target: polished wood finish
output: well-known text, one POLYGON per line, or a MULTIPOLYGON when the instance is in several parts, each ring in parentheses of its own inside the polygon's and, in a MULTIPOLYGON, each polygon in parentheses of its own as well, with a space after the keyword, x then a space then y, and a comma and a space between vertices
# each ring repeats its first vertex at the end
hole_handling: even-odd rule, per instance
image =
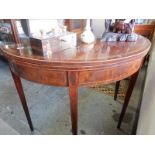
POLYGON ((69 91, 70 99, 71 110, 72 130, 73 134, 77 134, 77 126, 78 122, 77 115, 78 107, 77 103, 78 97, 78 86, 87 86, 105 83, 105 84, 121 80, 135 73, 139 70, 144 58, 148 51, 151 45, 149 40, 140 36, 136 42, 105 42, 98 40, 91 44, 78 43, 77 47, 74 47, 61 41, 54 46, 51 46, 51 51, 43 52, 42 54, 34 52, 29 46, 20 48, 15 45, 6 46, 2 49, 3 53, 8 60, 10 64, 11 70, 14 74, 25 79, 39 83, 50 85, 60 86, 64 86, 69 87, 69 91))
POLYGON ((79 38, 80 36, 80 35, 84 29, 85 23, 84 21, 86 20, 83 19, 65 19, 65 24, 68 28, 68 31, 73 32, 75 32, 76 33, 79 38), (75 21, 76 20, 77 23, 79 20, 79 27, 75 27, 74 25, 76 24, 74 23, 75 21))
POLYGON ((133 125, 131 133, 132 135, 136 135, 137 128, 139 117, 141 107, 142 99, 144 91, 145 83, 146 79, 147 67, 145 71, 144 81, 142 86, 142 90, 140 94, 140 99, 139 97, 138 106, 137 104, 135 115, 133 125))
MULTIPOLYGON (((15 72, 12 72, 11 67, 12 64, 9 63, 9 68, 13 79, 18 93, 20 99, 25 113, 29 126, 32 132, 34 130, 29 111, 27 104, 27 103, 23 89, 20 77, 13 73, 15 72)), ((11 25, 12 33, 14 41, 17 45, 17 48, 19 48, 21 44, 20 37, 19 39, 18 31, 16 25, 16 20, 14 19, 9 19, 11 20, 7 20, 9 21, 11 25)))
POLYGON ((78 98, 78 81, 79 77, 78 72, 68 72, 68 78, 69 88, 70 104, 71 111, 72 127, 72 132, 75 136, 77 134, 77 130, 78 122, 77 118, 78 114, 77 115, 78 111, 78 106, 77 104, 78 100, 77 102, 78 98))
POLYGON ((133 89, 134 87, 138 76, 139 70, 137 72, 133 74, 130 78, 128 89, 126 95, 122 109, 119 119, 118 123, 117 128, 120 128, 121 124, 125 114, 127 107, 129 103, 129 100, 133 91, 133 89))
MULTIPOLYGON (((134 31, 138 34, 143 36, 147 38, 152 42, 154 35, 155 29, 155 25, 151 24, 153 25, 149 24, 145 24, 147 25, 135 25, 135 30, 134 31)), ((149 59, 150 53, 149 51, 145 58, 144 63, 147 61, 148 63, 149 59)))
MULTIPOLYGON (((134 32, 147 38, 151 41, 152 41, 154 34, 155 29, 155 25, 151 24, 153 25, 149 24, 145 24, 147 25, 141 24, 137 24, 136 26, 135 24, 134 31, 134 32)), ((118 99, 117 98, 118 91, 119 89, 120 81, 117 81, 116 84, 115 89, 114 100, 118 99)), ((148 53, 144 60, 144 63, 149 57, 149 53, 148 53)))
POLYGON ((120 82, 121 81, 117 81, 115 87, 114 99, 116 102, 117 98, 117 95, 119 90, 120 82))
MULTIPOLYGON (((152 41, 154 34, 155 29, 155 25, 150 25, 146 24, 148 25, 135 25, 134 32, 147 38, 151 41, 152 41)), ((119 118, 118 128, 120 128, 121 123, 123 119, 124 115, 123 112, 124 114, 123 110, 123 108, 125 112, 126 109, 126 104, 127 106, 129 101, 128 96, 131 96, 132 93, 131 90, 133 91, 134 90, 129 88, 132 87, 134 88, 133 83, 129 83, 128 89, 126 94, 125 99, 122 110, 120 120, 119 118), (129 85, 132 84, 132 86, 129 85)), ((114 96, 114 100, 118 99, 117 98, 117 96, 120 84, 120 81, 117 81, 116 83, 114 96)), ((144 62, 145 64, 145 61, 149 59, 149 51, 148 53, 144 58, 143 64, 144 62)), ((136 77, 135 77, 136 79, 135 80, 138 78, 136 77)), ((137 111, 139 111, 138 109, 137 111)))
POLYGON ((134 30, 134 32, 147 38, 151 41, 152 41, 154 34, 155 29, 155 25, 151 24, 153 25, 149 24, 143 25, 144 24, 140 25, 142 24, 138 25, 135 25, 134 30))
POLYGON ((15 74, 14 75, 14 71, 13 73, 11 69, 10 70, 12 75, 16 88, 19 95, 19 97, 21 101, 25 114, 30 128, 32 132, 34 130, 33 127, 31 119, 28 108, 26 100, 23 89, 20 77, 15 74))

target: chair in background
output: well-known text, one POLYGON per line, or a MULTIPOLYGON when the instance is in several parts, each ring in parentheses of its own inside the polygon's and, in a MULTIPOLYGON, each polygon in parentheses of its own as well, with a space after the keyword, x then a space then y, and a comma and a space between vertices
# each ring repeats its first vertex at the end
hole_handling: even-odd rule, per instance
MULTIPOLYGON (((136 80, 138 76, 138 72, 134 75, 133 75, 130 77, 129 78, 130 81, 129 82, 128 90, 127 90, 124 102, 120 116, 117 128, 120 128, 121 124, 125 114, 129 101, 130 98, 135 84, 136 82, 136 80)), ((135 34, 136 33, 143 36, 147 38, 152 42, 154 34, 155 29, 155 25, 153 24, 149 24, 151 25, 135 25, 134 32, 135 30, 135 34)), ((119 92, 120 81, 117 81, 116 84, 115 89, 114 100, 118 99, 117 98, 118 90, 119 92)), ((147 63, 149 59, 150 51, 146 56, 144 60, 144 64, 147 60, 147 63)))

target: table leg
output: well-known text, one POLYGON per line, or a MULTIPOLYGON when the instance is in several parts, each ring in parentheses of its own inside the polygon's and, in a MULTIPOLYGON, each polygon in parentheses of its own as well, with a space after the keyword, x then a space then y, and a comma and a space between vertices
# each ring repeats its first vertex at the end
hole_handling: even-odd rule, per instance
POLYGON ((23 107, 25 113, 29 126, 32 132, 34 130, 33 127, 33 126, 29 112, 29 111, 26 100, 23 89, 20 77, 19 77, 15 74, 12 72, 11 67, 10 69, 11 73, 16 87, 17 91, 23 107))
POLYGON ((120 81, 117 81, 115 87, 114 100, 118 99, 117 98, 119 88, 120 84, 120 81))
POLYGON ((78 115, 77 117, 78 113, 78 74, 73 72, 69 72, 68 74, 69 90, 70 103, 71 115, 72 127, 72 131, 73 135, 77 135, 78 121, 77 119, 78 115))
POLYGON ((117 128, 120 128, 121 124, 123 119, 128 105, 131 95, 133 91, 134 85, 135 87, 136 80, 138 76, 139 71, 137 71, 137 72, 133 74, 130 78, 128 89, 126 94, 124 102, 121 113, 119 119, 118 123, 117 128))

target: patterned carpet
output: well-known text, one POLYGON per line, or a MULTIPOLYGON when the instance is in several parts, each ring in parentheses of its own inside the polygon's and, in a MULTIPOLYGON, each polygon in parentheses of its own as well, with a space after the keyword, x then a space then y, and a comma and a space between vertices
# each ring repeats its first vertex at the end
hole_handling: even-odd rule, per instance
MULTIPOLYGON (((113 84, 109 84, 105 85, 103 84, 101 85, 91 86, 90 88, 102 93, 103 93, 110 96, 114 97, 115 89, 115 83, 111 83, 113 84)), ((119 91, 117 96, 118 100, 124 101, 124 99, 126 92, 129 80, 125 79, 126 80, 122 80, 120 83, 119 91)))

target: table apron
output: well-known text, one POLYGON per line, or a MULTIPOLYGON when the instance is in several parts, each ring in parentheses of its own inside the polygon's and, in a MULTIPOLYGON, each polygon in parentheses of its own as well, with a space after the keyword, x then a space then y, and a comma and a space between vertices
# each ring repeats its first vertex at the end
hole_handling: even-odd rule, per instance
POLYGON ((35 65, 29 65, 27 66, 23 64, 11 61, 9 62, 11 70, 17 75, 23 78, 34 82, 48 85, 59 86, 69 86, 68 81, 69 77, 70 78, 68 73, 72 72, 76 72, 78 76, 76 76, 78 82, 77 85, 82 86, 93 85, 101 83, 104 84, 111 83, 125 78, 128 77, 137 71, 140 67, 143 61, 143 58, 140 58, 135 61, 133 61, 129 62, 108 67, 104 68, 106 67, 95 68, 91 70, 72 71, 62 70, 49 69, 41 67, 35 65))

